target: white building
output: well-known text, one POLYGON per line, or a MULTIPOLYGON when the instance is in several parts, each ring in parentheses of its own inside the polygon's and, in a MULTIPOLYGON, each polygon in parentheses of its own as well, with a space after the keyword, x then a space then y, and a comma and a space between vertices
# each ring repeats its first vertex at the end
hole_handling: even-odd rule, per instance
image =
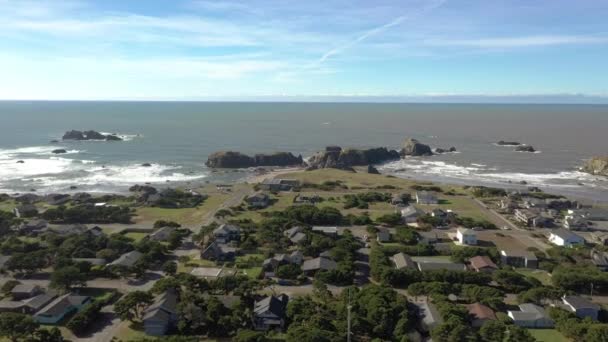
POLYGON ((554 244, 558 246, 571 247, 575 245, 583 245, 585 241, 582 237, 570 231, 563 229, 558 229, 550 233, 549 237, 549 241, 554 244))
POLYGON ((461 245, 476 245, 477 243, 477 237, 475 231, 474 231, 470 229, 463 228, 459 228, 457 231, 457 238, 461 245))

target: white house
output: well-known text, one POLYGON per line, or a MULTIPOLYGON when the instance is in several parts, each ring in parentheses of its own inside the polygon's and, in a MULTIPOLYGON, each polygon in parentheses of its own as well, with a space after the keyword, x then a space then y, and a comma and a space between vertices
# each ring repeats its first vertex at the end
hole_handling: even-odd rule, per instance
POLYGON ((463 228, 459 228, 457 231, 457 238, 461 245, 476 245, 477 243, 477 237, 475 231, 474 231, 470 229, 463 228))
POLYGON ((575 245, 580 245, 584 244, 585 240, 580 236, 568 230, 564 229, 558 229, 550 233, 549 237, 549 241, 554 244, 558 246, 571 247, 575 245))

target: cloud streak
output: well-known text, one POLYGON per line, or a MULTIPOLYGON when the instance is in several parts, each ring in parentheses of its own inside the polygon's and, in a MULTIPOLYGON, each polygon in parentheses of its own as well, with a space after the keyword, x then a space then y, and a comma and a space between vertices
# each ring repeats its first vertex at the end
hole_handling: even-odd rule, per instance
POLYGON ((608 44, 608 37, 604 36, 563 35, 539 35, 537 36, 507 37, 484 38, 474 39, 437 39, 425 41, 425 44, 433 46, 490 48, 511 48, 534 47, 538 47, 560 45, 574 45, 597 44, 608 44))

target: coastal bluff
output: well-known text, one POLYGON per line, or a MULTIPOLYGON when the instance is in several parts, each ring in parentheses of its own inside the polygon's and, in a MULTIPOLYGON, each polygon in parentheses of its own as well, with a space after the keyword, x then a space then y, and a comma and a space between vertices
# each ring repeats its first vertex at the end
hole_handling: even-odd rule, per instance
POLYGON ((602 157, 598 156, 592 158, 585 163, 582 168, 583 171, 591 174, 596 175, 608 177, 608 156, 604 156, 602 157))
POLYGON ((270 154, 255 154, 253 157, 239 152, 231 151, 219 151, 211 154, 206 161, 205 165, 211 168, 242 168, 268 166, 288 166, 303 165, 305 164, 301 155, 296 156, 289 152, 278 152, 270 154))
POLYGON ((355 166, 361 166, 384 163, 390 161, 399 159, 399 154, 397 151, 388 149, 383 147, 367 149, 343 149, 338 146, 328 146, 322 151, 315 153, 308 161, 309 169, 315 169, 332 168, 348 170, 355 166))
POLYGON ((99 132, 92 130, 82 131, 74 130, 70 130, 63 135, 62 140, 75 140, 79 141, 94 140, 117 141, 122 141, 123 139, 113 134, 103 134, 99 132))

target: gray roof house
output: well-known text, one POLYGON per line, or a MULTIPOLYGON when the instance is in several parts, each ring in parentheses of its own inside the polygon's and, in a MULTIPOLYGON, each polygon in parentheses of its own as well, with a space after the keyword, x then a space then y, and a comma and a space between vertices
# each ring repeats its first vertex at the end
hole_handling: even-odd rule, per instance
POLYGON ((304 228, 299 226, 296 226, 284 231, 284 235, 288 238, 289 238, 292 243, 297 244, 301 243, 306 241, 307 237, 305 233, 304 232, 304 228))
POLYGON ((162 227, 152 233, 148 236, 150 240, 157 241, 167 241, 171 235, 172 233, 176 231, 176 228, 172 227, 162 227))
POLYGON ((381 243, 386 242, 390 242, 391 240, 391 235, 389 230, 385 228, 378 228, 378 230, 376 234, 377 241, 381 243))
POLYGON ((238 249, 234 247, 231 247, 225 244, 218 243, 217 241, 214 241, 205 248, 201 253, 201 258, 203 259, 224 261, 233 260, 236 256, 238 249))
POLYGON ((258 192, 253 195, 245 197, 245 202, 250 206, 256 208, 264 208, 270 205, 270 198, 266 193, 260 192, 258 192))
POLYGON ((53 300, 34 315, 35 320, 42 324, 56 324, 72 312, 81 310, 84 306, 91 302, 91 298, 87 296, 81 296, 68 293, 53 300))
POLYGON ((44 292, 41 287, 37 285, 29 284, 17 284, 11 291, 11 295, 14 300, 20 300, 33 297, 44 292))
POLYGON ((24 223, 19 227, 19 231, 26 234, 35 233, 37 233, 43 231, 47 229, 48 225, 47 221, 43 220, 31 220, 24 223))
POLYGON ((401 216, 403 220, 407 223, 412 223, 416 222, 418 218, 425 214, 421 210, 413 206, 407 206, 402 209, 401 210, 401 216))
POLYGON ((429 205, 433 205, 438 204, 438 199, 436 195, 430 192, 426 191, 419 191, 417 192, 416 193, 416 200, 417 204, 429 205))
POLYGON ((33 297, 17 301, 13 300, 5 299, 0 302, 0 312, 12 312, 21 313, 25 314, 32 315, 37 312, 53 300, 57 296, 53 293, 43 293, 33 297))
POLYGON ((166 291, 158 295, 155 299, 153 304, 146 309, 143 317, 144 329, 147 335, 156 336, 164 336, 171 327, 177 320, 177 307, 178 301, 176 292, 173 288, 166 291))
POLYGON ((253 325, 255 330, 262 331, 267 331, 273 329, 282 329, 285 327, 286 313, 286 309, 289 299, 287 295, 283 294, 279 296, 269 296, 254 303, 253 316, 253 325))
POLYGON ((391 258, 394 264, 396 269, 398 269, 398 270, 407 268, 409 269, 413 269, 417 268, 416 264, 409 255, 407 255, 403 253, 398 253, 394 255, 391 258))
POLYGON ((548 316, 543 308, 537 305, 529 303, 519 305, 520 311, 507 311, 508 316, 511 318, 516 326, 527 328, 551 328, 554 326, 554 322, 548 316))
POLYGON ((139 260, 143 255, 141 252, 135 250, 130 252, 129 252, 122 255, 120 257, 108 264, 108 266, 114 266, 133 267, 139 260))
POLYGON ((324 270, 336 270, 337 266, 336 262, 328 258, 322 257, 318 257, 318 258, 307 260, 303 262, 302 268, 303 272, 309 275, 314 275, 317 271, 324 270))
POLYGON ((418 304, 418 315, 420 318, 419 324, 420 326, 420 330, 424 332, 429 332, 431 331, 440 324, 443 323, 443 319, 438 311, 432 303, 428 302, 423 302, 418 304))
POLYGON ((530 268, 534 269, 538 267, 538 260, 535 254, 529 251, 520 251, 514 250, 510 251, 504 250, 500 250, 501 259, 501 263, 505 265, 509 265, 515 267, 519 267, 530 268))
POLYGON ((227 243, 233 241, 240 241, 240 233, 241 229, 237 226, 228 224, 223 224, 217 228, 213 231, 213 235, 218 243, 227 243))
POLYGON ((598 304, 593 303, 585 298, 578 296, 564 296, 562 299, 564 305, 568 310, 572 312, 578 317, 582 319, 588 317, 596 321, 598 320, 598 315, 601 308, 598 304))
POLYGON ((333 236, 337 236, 338 232, 338 231, 337 227, 321 226, 313 226, 312 229, 313 232, 317 232, 322 233, 326 235, 333 236))

